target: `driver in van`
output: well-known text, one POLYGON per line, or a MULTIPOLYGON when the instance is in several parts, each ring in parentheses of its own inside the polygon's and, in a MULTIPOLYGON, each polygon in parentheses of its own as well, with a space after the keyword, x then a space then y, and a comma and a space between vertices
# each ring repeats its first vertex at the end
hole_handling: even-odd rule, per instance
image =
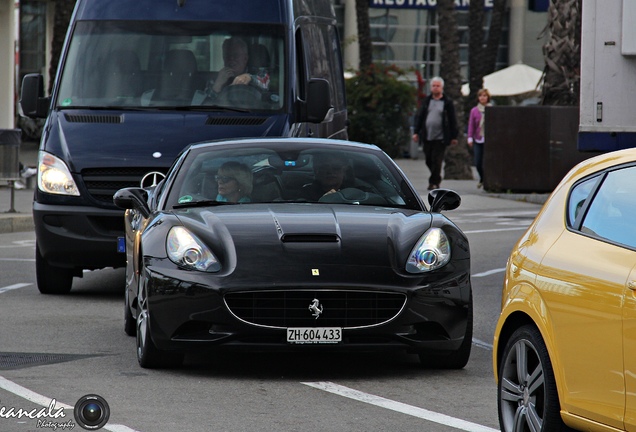
POLYGON ((245 41, 236 37, 227 38, 223 43, 223 53, 224 67, 219 71, 215 80, 211 80, 206 91, 207 95, 213 97, 217 96, 227 85, 253 85, 262 90, 268 90, 269 84, 269 73, 265 70, 252 74, 248 70, 248 47, 245 41))

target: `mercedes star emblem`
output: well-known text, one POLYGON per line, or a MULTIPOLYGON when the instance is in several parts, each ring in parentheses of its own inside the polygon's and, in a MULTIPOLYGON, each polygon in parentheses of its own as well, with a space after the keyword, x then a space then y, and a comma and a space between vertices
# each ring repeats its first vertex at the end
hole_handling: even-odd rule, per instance
POLYGON ((143 188, 148 188, 157 186, 158 183, 166 177, 163 173, 157 171, 153 171, 144 175, 141 180, 140 185, 143 188))

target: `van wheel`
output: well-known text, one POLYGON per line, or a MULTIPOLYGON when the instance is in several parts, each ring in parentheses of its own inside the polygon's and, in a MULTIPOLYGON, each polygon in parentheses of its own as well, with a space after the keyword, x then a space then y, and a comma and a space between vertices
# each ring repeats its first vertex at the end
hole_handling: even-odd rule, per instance
POLYGON ((65 294, 69 293, 72 287, 73 273, 71 269, 51 266, 42 256, 37 245, 36 247, 36 278, 38 289, 42 294, 65 294))

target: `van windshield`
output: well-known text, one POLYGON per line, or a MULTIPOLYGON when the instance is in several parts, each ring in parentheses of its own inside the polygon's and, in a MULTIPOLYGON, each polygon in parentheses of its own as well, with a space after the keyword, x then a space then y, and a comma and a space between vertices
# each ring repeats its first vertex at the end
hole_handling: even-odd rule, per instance
POLYGON ((60 88, 55 105, 60 108, 110 108, 114 107, 131 108, 203 108, 207 107, 253 110, 282 110, 285 97, 285 79, 284 30, 282 25, 269 25, 166 21, 81 21, 76 24, 62 74, 60 88))

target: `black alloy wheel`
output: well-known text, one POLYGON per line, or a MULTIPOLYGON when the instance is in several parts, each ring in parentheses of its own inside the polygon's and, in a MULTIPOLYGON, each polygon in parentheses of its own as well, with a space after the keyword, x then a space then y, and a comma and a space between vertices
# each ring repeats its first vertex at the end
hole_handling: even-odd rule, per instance
POLYGON ((149 313, 147 303, 147 298, 144 294, 144 297, 138 296, 138 314, 136 322, 136 335, 137 357, 139 365, 144 368, 174 368, 178 367, 182 364, 184 357, 184 353, 176 351, 167 351, 158 349, 152 339, 149 320, 149 313))

